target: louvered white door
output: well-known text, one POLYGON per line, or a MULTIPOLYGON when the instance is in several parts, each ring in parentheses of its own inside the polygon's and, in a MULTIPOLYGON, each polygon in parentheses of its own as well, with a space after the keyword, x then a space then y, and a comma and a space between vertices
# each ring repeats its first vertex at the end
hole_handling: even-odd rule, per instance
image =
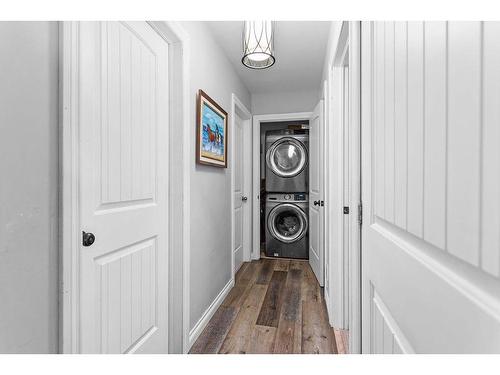
POLYGON ((362 234, 363 332, 363 351, 378 353, 500 353, 500 55, 500 22, 363 22, 362 27, 362 195, 364 214, 362 234))
POLYGON ((80 351, 84 353, 167 353, 168 252, 167 223, 168 167, 168 45, 146 22, 85 22, 80 24, 79 32, 80 54, 79 58, 80 78, 79 116, 80 130, 80 178, 81 230, 95 234, 95 243, 88 247, 81 246, 79 281, 81 293, 79 310, 80 332, 80 351))
POLYGON ((323 165, 324 161, 323 142, 324 137, 323 100, 320 100, 316 107, 310 120, 309 141, 309 262, 320 285, 324 286, 324 257, 323 253, 324 239, 324 208, 321 204, 324 196, 323 185, 323 165))

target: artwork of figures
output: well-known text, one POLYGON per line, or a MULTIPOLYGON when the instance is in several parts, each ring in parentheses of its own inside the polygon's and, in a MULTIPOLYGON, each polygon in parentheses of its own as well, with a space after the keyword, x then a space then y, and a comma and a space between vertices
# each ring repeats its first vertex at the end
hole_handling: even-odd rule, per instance
POLYGON ((221 167, 227 167, 227 114, 217 103, 201 90, 199 90, 197 104, 197 163, 211 165, 221 167))

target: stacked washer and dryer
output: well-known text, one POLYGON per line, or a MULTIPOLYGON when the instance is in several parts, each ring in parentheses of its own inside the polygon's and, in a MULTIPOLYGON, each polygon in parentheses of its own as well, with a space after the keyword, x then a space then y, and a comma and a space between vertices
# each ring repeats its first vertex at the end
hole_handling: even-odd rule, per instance
POLYGON ((266 222, 265 229, 265 252, 268 257, 308 258, 308 229, 309 225, 308 210, 308 160, 309 136, 307 130, 288 130, 266 131, 265 145, 266 165, 265 185, 266 191, 265 218, 266 222))

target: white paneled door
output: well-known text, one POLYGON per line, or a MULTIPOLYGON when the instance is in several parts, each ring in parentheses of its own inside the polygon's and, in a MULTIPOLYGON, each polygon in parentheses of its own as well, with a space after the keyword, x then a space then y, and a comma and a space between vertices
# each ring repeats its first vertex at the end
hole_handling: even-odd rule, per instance
POLYGON ((79 68, 80 178, 81 230, 95 234, 95 242, 90 246, 82 246, 80 254, 80 353, 167 353, 168 346, 167 325, 168 279, 167 271, 168 253, 168 125, 168 44, 145 22, 83 22, 79 28, 79 68))
POLYGON ((500 22, 363 22, 362 27, 362 191, 363 210, 362 249, 363 319, 363 351, 377 353, 500 353, 500 347, 500 109, 500 22))
POLYGON ((234 273, 236 273, 243 263, 244 255, 244 211, 247 198, 244 193, 244 132, 242 119, 235 113, 234 124, 234 154, 233 159, 234 177, 234 189, 233 193, 234 197, 234 213, 233 211, 234 235, 233 249, 234 257, 234 273))
POLYGON ((314 110, 310 120, 309 141, 309 262, 320 285, 324 286, 324 200, 323 174, 324 152, 323 141, 324 137, 323 100, 321 100, 314 110))

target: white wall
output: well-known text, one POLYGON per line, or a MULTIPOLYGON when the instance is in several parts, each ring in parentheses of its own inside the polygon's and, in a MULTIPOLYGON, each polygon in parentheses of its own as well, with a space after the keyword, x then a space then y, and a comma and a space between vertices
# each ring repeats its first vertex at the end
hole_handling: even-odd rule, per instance
MULTIPOLYGON (((195 164, 196 96, 198 89, 202 89, 229 113, 231 106, 231 95, 233 91, 247 107, 251 108, 250 94, 238 77, 223 52, 213 39, 205 24, 199 22, 181 22, 190 38, 190 75, 192 132, 191 195, 190 311, 190 326, 191 330, 231 278, 231 235, 230 231, 231 219, 230 211, 231 187, 230 169, 218 168, 195 164)), ((229 168, 233 161, 229 160, 229 168)))
MULTIPOLYGON (((287 113, 302 112, 312 111, 318 102, 319 98, 319 93, 317 89, 313 90, 309 90, 285 92, 276 92, 252 94, 252 115, 287 113)), ((318 87, 320 86, 320 82, 318 82, 318 87)))
POLYGON ((58 27, 56 22, 0 22, 0 172, 1 176, 0 191, 0 353, 14 352, 19 353, 49 353, 57 351, 58 340, 57 317, 58 243, 57 229, 58 223, 57 186, 58 172, 58 27))

